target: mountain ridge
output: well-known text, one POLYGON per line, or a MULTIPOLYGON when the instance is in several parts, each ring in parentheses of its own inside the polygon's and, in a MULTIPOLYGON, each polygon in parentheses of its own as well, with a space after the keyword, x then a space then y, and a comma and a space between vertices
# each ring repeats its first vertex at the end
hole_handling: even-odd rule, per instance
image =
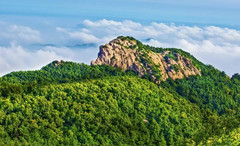
MULTIPOLYGON (((231 79, 224 73, 214 68, 213 66, 205 65, 188 53, 178 49, 170 48, 166 49, 162 48, 157 48, 144 45, 136 40, 139 51, 144 51, 146 56, 141 56, 140 60, 145 60, 148 67, 153 70, 149 74, 139 77, 139 73, 131 69, 124 70, 108 64, 96 65, 88 65, 81 63, 76 63, 65 61, 54 61, 38 70, 34 71, 27 71, 13 72, 0 78, 0 145, 29 145, 33 144, 40 145, 147 145, 234 145, 239 145, 240 125, 240 74, 235 74, 231 79), (150 64, 148 58, 144 58, 150 53, 163 53, 167 51, 166 60, 177 58, 177 53, 190 60, 192 66, 201 71, 201 75, 192 75, 179 79, 168 78, 160 84, 153 80, 151 75, 158 75, 154 68, 156 64, 150 64)), ((127 37, 127 39, 134 40, 135 38, 127 37)), ((124 49, 134 50, 134 47, 124 49)), ((109 61, 111 64, 111 57, 109 61)))

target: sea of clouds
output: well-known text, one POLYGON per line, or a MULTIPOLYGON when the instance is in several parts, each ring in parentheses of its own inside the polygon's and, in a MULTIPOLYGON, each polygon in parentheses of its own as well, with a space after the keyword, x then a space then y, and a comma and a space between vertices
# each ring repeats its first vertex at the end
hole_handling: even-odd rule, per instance
POLYGON ((210 64, 225 72, 230 76, 235 73, 240 72, 240 31, 235 29, 217 27, 215 26, 203 26, 205 27, 169 24, 153 22, 147 25, 131 21, 132 20, 119 21, 115 21, 103 19, 98 21, 85 20, 79 25, 74 26, 70 28, 65 28, 57 26, 52 27, 46 31, 39 30, 26 26, 11 24, 4 22, 0 22, 0 76, 13 71, 26 70, 34 70, 38 69, 54 60, 67 60, 79 62, 83 62, 89 64, 91 60, 96 59, 98 51, 99 51, 98 46, 106 43, 118 36, 131 36, 147 44, 158 47, 166 47, 180 48, 194 55, 198 59, 206 64, 210 64))

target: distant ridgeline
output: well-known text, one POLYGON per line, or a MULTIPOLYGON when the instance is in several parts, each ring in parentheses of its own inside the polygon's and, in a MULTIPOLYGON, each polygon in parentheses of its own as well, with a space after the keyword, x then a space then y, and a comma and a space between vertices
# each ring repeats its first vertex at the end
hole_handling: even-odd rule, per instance
POLYGON ((0 78, 0 145, 116 145, 240 145, 240 77, 237 73, 231 78, 224 73, 209 65, 205 65, 188 53, 179 49, 163 48, 157 48, 146 45, 131 37, 125 37, 121 36, 100 47, 100 51, 96 60, 91 62, 91 66, 77 63, 61 61, 54 61, 40 70, 32 71, 13 72, 0 78))

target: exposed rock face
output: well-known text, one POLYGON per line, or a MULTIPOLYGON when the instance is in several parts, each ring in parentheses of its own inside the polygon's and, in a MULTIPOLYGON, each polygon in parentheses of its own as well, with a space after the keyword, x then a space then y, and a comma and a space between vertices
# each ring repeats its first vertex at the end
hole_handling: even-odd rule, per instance
POLYGON ((96 60, 91 62, 92 65, 100 65, 104 64, 112 66, 117 68, 121 68, 125 71, 126 70, 132 70, 137 72, 139 76, 143 76, 147 74, 151 77, 154 82, 160 83, 161 80, 164 81, 168 78, 177 79, 181 79, 185 77, 189 77, 191 75, 201 75, 200 71, 193 65, 191 60, 182 56, 178 53, 171 53, 170 51, 166 51, 162 53, 156 53, 151 51, 147 51, 143 49, 139 50, 136 40, 123 37, 118 38, 113 40, 107 44, 100 47, 100 51, 96 60))

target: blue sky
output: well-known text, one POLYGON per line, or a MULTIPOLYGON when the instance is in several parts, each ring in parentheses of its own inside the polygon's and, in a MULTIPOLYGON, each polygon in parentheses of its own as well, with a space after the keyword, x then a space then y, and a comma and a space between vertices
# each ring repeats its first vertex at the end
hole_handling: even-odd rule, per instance
POLYGON ((123 20, 128 19, 141 22, 143 23, 155 21, 167 22, 182 23, 196 23, 221 25, 239 25, 240 23, 239 14, 240 16, 240 1, 234 0, 222 1, 224 0, 203 0, 199 1, 187 0, 119 0, 86 0, 88 1, 80 0, 40 0, 42 1, 34 0, 9 0, 5 1, 0 1, 0 14, 7 16, 5 17, 14 16, 48 17, 63 18, 65 17, 77 19, 81 20, 86 19, 96 20, 100 19, 123 20))
POLYGON ((120 35, 130 35, 148 44, 160 47, 173 47, 180 48, 191 53, 206 64, 211 64, 224 71, 230 75, 236 72, 240 72, 238 60, 240 59, 240 1, 234 0, 204 0, 200 1, 186 0, 106 0, 67 0, 6 0, 0 1, 0 75, 19 70, 37 69, 55 59, 61 59, 87 63, 96 58, 99 45, 103 44, 120 35))

